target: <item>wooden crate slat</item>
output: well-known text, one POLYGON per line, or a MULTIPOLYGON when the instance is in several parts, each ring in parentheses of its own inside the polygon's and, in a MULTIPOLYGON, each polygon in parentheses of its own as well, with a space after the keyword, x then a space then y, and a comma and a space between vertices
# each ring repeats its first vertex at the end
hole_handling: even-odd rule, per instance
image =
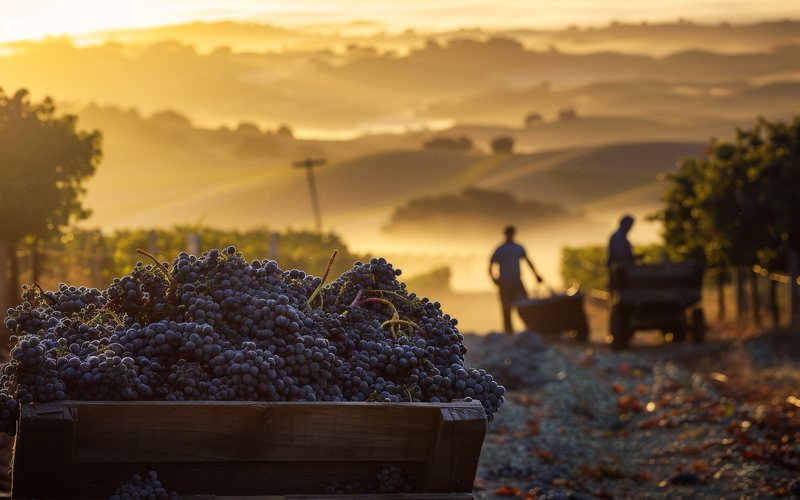
POLYGON ((487 429, 487 422, 483 409, 478 406, 441 408, 436 441, 428 461, 424 490, 434 492, 471 491, 476 473, 481 448, 487 429))
POLYGON ((488 423, 483 408, 473 406, 471 407, 452 407, 443 409, 442 412, 448 411, 453 422, 452 442, 453 450, 451 465, 449 491, 472 491, 483 441, 488 429, 488 423))
POLYGON ((12 476, 12 497, 38 497, 61 496, 70 491, 68 485, 72 485, 73 457, 75 438, 75 419, 74 410, 63 406, 59 403, 51 403, 44 405, 23 405, 14 448, 12 476))
POLYGON ((167 487, 184 495, 203 495, 209 499, 237 496, 295 495, 293 500, 325 498, 324 487, 334 481, 342 484, 358 481, 365 485, 372 483, 383 462, 391 462, 412 478, 414 496, 389 497, 376 495, 352 498, 383 498, 456 499, 469 498, 487 423, 483 408, 477 402, 427 403, 161 402, 68 402, 46 405, 26 405, 22 412, 15 448, 14 497, 70 497, 78 493, 85 497, 102 497, 111 493, 121 481, 154 469, 167 487), (52 481, 41 481, 41 470, 47 470, 52 481))
POLYGON ((68 404, 77 410, 79 418, 75 455, 75 462, 176 462, 257 461, 305 461, 312 457, 323 457, 327 460, 357 461, 361 460, 424 461, 429 451, 437 408, 395 406, 390 412, 379 406, 365 405, 347 406, 319 404, 297 405, 282 405, 271 403, 244 403, 237 405, 164 403, 156 405, 101 405, 74 402, 68 404))

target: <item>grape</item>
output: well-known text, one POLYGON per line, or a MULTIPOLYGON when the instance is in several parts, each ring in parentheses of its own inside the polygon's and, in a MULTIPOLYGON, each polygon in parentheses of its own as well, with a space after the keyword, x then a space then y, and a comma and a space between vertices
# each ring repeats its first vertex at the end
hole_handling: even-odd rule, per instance
POLYGON ((381 494, 394 493, 411 492, 413 489, 413 484, 409 478, 404 476, 401 468, 391 463, 382 463, 380 469, 375 477, 375 483, 370 483, 363 485, 358 482, 340 484, 339 482, 333 482, 326 485, 323 490, 326 494, 354 494, 383 493, 381 494))
POLYGON ((136 473, 131 480, 122 482, 113 495, 108 498, 111 500, 176 500, 179 498, 177 493, 167 491, 158 479, 156 472, 150 470, 144 478, 136 473))
POLYGON ((325 286, 322 279, 296 269, 285 271, 273 260, 245 261, 233 246, 196 256, 181 252, 171 263, 137 264, 130 274, 114 279, 107 290, 61 285, 54 293, 25 287, 22 304, 10 310, 5 323, 12 333, 11 361, 0 367, 0 431, 14 432, 19 404, 69 399, 82 400, 341 401, 437 402, 479 400, 490 421, 503 402, 505 389, 484 371, 465 366, 463 338, 457 328, 457 321, 442 312, 440 303, 411 294, 398 278, 402 272, 380 257, 354 266, 325 286))
POLYGON ((410 481, 406 478, 403 477, 401 468, 389 463, 383 463, 377 478, 377 489, 379 493, 393 493, 410 492, 412 488, 410 481))

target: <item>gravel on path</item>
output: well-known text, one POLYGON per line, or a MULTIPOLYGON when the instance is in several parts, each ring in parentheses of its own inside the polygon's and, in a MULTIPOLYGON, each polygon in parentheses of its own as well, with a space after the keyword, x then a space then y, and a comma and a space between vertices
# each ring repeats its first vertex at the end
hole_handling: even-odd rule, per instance
POLYGON ((486 369, 508 388, 506 402, 490 425, 483 448, 475 486, 476 498, 578 499, 595 498, 749 498, 800 496, 800 359, 782 356, 788 344, 800 346, 800 335, 763 337, 747 344, 670 345, 618 353, 604 346, 549 339, 532 332, 513 335, 467 336, 468 364, 486 369))

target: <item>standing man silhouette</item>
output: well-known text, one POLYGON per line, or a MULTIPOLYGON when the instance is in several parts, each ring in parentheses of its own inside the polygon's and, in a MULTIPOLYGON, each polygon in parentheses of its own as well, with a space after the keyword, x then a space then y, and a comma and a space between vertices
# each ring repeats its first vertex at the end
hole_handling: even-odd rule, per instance
POLYGON ((635 254, 632 246, 627 237, 635 221, 633 216, 625 214, 619 221, 619 227, 611 236, 609 242, 607 263, 609 280, 608 282, 610 290, 616 289, 619 285, 619 279, 618 275, 620 268, 636 265, 637 261, 643 258, 643 254, 635 254))
POLYGON ((513 334, 513 327, 511 321, 511 308, 516 301, 528 297, 521 280, 520 259, 525 260, 539 283, 543 281, 527 255, 525 249, 514 241, 516 230, 514 226, 510 225, 504 229, 506 241, 495 250, 490 260, 489 269, 490 276, 499 289, 500 298, 504 324, 504 332, 513 334), (499 269, 499 275, 495 276, 494 269, 495 263, 499 269))
POLYGON ((609 243, 607 264, 609 268, 616 266, 634 265, 641 256, 634 254, 632 246, 626 237, 634 224, 634 218, 630 215, 625 214, 619 221, 619 228, 611 235, 609 243))

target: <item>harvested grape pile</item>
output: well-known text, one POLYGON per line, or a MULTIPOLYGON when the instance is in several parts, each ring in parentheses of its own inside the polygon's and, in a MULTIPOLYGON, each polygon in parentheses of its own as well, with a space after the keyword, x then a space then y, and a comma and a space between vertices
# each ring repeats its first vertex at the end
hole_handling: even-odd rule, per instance
POLYGON ((504 388, 484 371, 465 367, 463 338, 456 327, 457 321, 442 313, 440 304, 408 292, 398 278, 401 272, 381 258, 359 263, 324 287, 325 276, 316 278, 300 270, 282 271, 274 260, 257 260, 247 263, 233 246, 222 251, 212 250, 199 257, 183 253, 168 263, 137 264, 130 274, 114 280, 107 290, 61 285, 57 291, 45 292, 38 287, 25 288, 21 305, 10 311, 6 323, 12 335, 11 361, 0 368, 0 431, 12 432, 19 404, 67 399, 84 400, 120 400, 413 401, 441 402, 472 397, 482 403, 490 420, 503 402, 504 388))
POLYGON ((141 499, 164 500, 176 500, 180 497, 174 492, 170 492, 165 489, 159 480, 156 472, 150 470, 144 478, 136 473, 131 480, 123 482, 109 498, 109 500, 137 500, 141 499))

